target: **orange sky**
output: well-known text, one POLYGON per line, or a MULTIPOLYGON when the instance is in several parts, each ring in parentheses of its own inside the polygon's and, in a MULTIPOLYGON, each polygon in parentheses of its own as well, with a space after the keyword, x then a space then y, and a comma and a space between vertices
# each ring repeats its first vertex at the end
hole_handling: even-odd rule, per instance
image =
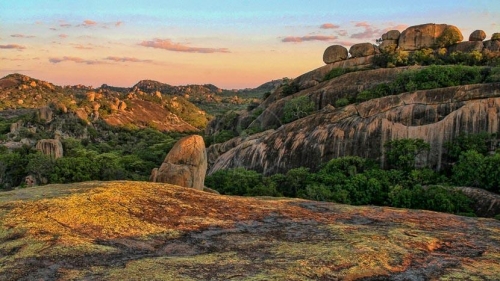
POLYGON ((97 87, 104 83, 115 86, 131 86, 143 79, 150 79, 174 85, 211 83, 226 89, 254 87, 271 80, 286 77, 294 77, 323 65, 322 58, 323 51, 331 44, 341 44, 347 47, 355 43, 374 42, 382 33, 390 29, 403 30, 406 26, 431 22, 454 24, 462 30, 466 39, 474 29, 484 29, 489 36, 500 29, 497 22, 500 17, 500 1, 420 1, 418 6, 409 1, 380 0, 375 4, 322 1, 287 1, 242 1, 223 0, 217 1, 138 1, 102 0, 72 1, 27 0, 23 1, 4 1, 0 5, 0 76, 17 72, 61 85, 74 84, 91 85, 97 87))

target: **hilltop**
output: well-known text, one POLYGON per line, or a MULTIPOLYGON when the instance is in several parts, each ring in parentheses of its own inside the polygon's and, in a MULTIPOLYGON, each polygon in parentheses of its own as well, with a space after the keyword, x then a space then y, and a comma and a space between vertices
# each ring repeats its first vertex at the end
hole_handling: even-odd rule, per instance
POLYGON ((294 199, 248 198, 217 195, 165 184, 134 182, 89 182, 80 184, 50 185, 7 192, 0 194, 0 280, 89 280, 143 280, 353 280, 451 280, 476 278, 484 280, 494 280, 500 273, 500 222, 489 219, 476 219, 425 211, 415 211, 378 207, 359 207, 294 199))

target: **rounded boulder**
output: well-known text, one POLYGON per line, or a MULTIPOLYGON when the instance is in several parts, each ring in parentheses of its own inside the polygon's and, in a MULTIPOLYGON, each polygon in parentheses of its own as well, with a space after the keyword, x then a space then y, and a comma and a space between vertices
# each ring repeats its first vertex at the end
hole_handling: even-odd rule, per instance
POLYGON ((339 61, 347 59, 348 55, 348 51, 344 46, 338 45, 333 45, 328 47, 325 51, 323 55, 323 61, 327 64, 333 63, 339 61))
POLYGON ((475 30, 475 31, 471 33, 469 37, 469 41, 481 41, 485 40, 486 36, 486 33, 482 30, 475 30))
POLYGON ((374 45, 370 43, 358 43, 360 44, 355 44, 350 48, 349 53, 350 53, 352 57, 364 57, 368 56, 373 55, 376 53, 376 50, 374 45))

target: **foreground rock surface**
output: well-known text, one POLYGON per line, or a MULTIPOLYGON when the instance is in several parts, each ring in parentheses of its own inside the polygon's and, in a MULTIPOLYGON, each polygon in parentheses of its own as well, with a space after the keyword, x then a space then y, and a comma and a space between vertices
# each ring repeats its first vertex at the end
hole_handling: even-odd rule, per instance
POLYGON ((198 135, 192 135, 180 139, 169 152, 159 169, 153 169, 150 177, 150 181, 155 182, 160 182, 173 184, 185 187, 191 187, 199 190, 203 190, 205 177, 207 169, 207 154, 204 141, 202 137, 198 135))
POLYGON ((141 182, 90 182, 67 185, 51 185, 0 193, 0 280, 439 280, 495 280, 500 274, 500 221, 462 217, 434 212, 376 207, 358 207, 293 199, 249 198, 222 196, 166 184, 141 182))

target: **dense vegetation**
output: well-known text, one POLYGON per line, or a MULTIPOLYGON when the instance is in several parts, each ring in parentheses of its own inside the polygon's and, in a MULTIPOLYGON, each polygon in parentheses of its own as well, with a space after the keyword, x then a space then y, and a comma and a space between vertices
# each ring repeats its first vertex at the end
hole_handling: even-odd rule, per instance
POLYGON ((205 182, 207 186, 216 189, 224 194, 255 196, 285 196, 358 205, 373 204, 407 208, 426 209, 461 214, 473 215, 470 200, 460 192, 448 186, 453 185, 464 185, 480 187, 500 194, 500 154, 488 154, 496 137, 486 134, 462 135, 447 145, 450 160, 459 155, 453 168, 439 172, 423 167, 416 167, 416 158, 429 149, 429 145, 420 139, 401 139, 386 143, 388 164, 386 170, 368 159, 357 157, 345 157, 331 160, 315 172, 303 167, 290 170, 285 174, 277 174, 269 176, 263 176, 255 171, 242 169, 222 170, 208 176, 205 182))
MULTIPOLYGON (((88 126, 80 122, 70 122, 66 120, 66 124, 75 137, 66 138, 62 141, 64 152, 64 157, 55 160, 39 152, 27 145, 9 152, 5 146, 0 146, 0 189, 7 189, 22 185, 25 175, 33 175, 39 183, 66 183, 93 180, 118 180, 122 179, 141 180, 147 180, 152 169, 160 164, 169 150, 182 135, 178 134, 169 134, 160 132, 151 128, 139 129, 109 126, 104 122, 98 122, 92 126, 88 126), (88 135, 85 138, 79 135, 88 135)), ((31 137, 35 139, 39 138, 37 133, 32 133, 31 137)))

